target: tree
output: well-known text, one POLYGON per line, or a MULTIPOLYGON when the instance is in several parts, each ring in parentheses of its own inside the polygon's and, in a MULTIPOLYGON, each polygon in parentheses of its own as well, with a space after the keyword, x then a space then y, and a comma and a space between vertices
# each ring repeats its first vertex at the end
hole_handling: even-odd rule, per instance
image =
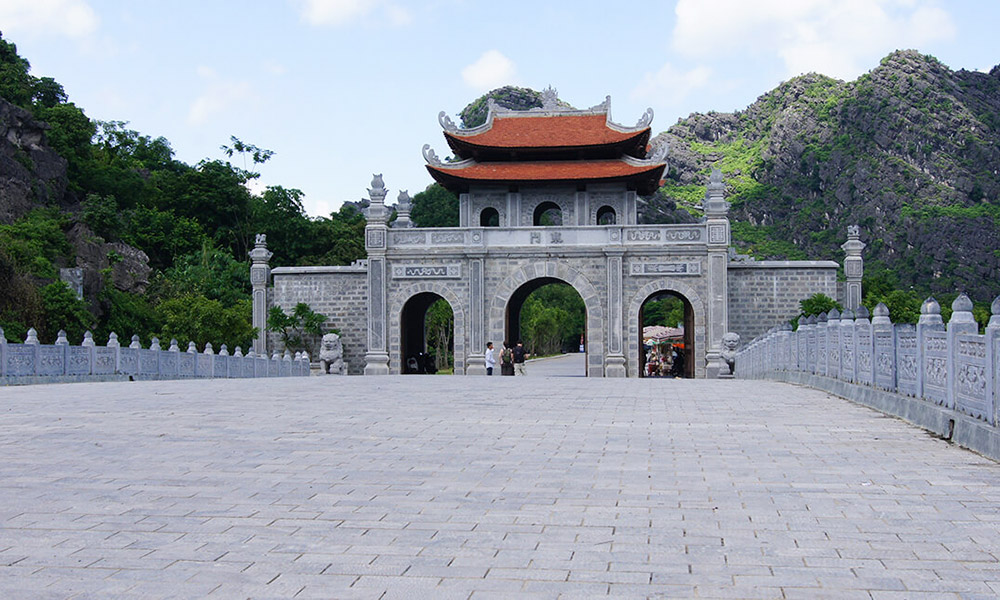
POLYGON ((230 136, 232 146, 222 145, 219 147, 226 154, 227 158, 231 158, 236 154, 240 154, 243 160, 243 168, 238 170, 246 180, 254 179, 259 177, 260 173, 248 169, 247 158, 249 157, 254 166, 263 164, 274 155, 273 151, 261 148, 255 145, 243 142, 234 136, 230 136))
POLYGON ((800 309, 803 316, 813 316, 828 312, 835 308, 839 311, 843 310, 842 305, 833 299, 821 293, 817 293, 805 299, 800 301, 800 309))
POLYGON ((44 324, 38 331, 40 338, 45 341, 55 341, 58 330, 65 330, 69 339, 75 342, 82 341, 84 333, 94 327, 96 321, 87 309, 87 303, 77 297, 75 292, 64 282, 60 280, 42 287, 40 291, 44 324))
POLYGON ((233 305, 227 306, 217 300, 213 300, 197 295, 188 295, 164 301, 155 309, 163 323, 160 335, 161 340, 177 339, 181 346, 192 340, 200 348, 204 348, 206 343, 212 343, 216 351, 225 343, 232 353, 237 346, 248 349, 256 333, 256 328, 252 327, 252 305, 250 300, 239 301, 233 305))
POLYGON ((30 69, 30 63, 18 55, 16 45, 5 41, 0 37, 0 96, 12 103, 26 108, 30 106, 32 95, 32 78, 29 73, 30 69))
POLYGON ((454 327, 454 320, 453 311, 449 303, 443 299, 437 299, 428 309, 425 316, 425 329, 427 333, 427 347, 429 352, 433 353, 437 370, 446 370, 453 365, 452 339, 454 327))
POLYGON ((419 227, 457 227, 459 223, 459 201, 455 195, 439 184, 435 183, 430 185, 422 192, 415 195, 412 200, 411 220, 419 227))
POLYGON ((305 303, 298 303, 290 314, 286 314, 280 307, 274 306, 269 310, 267 320, 267 330, 279 334, 284 348, 290 351, 304 350, 306 346, 305 335, 308 334, 318 336, 323 334, 323 325, 326 320, 325 316, 315 312, 305 303))
POLYGON ((245 261, 237 261, 229 253, 213 247, 205 243, 199 251, 178 257, 172 266, 164 270, 162 274, 156 278, 151 290, 152 295, 162 298, 170 298, 189 295, 199 295, 212 300, 217 300, 227 306, 250 299, 251 287, 249 276, 249 263, 245 261))

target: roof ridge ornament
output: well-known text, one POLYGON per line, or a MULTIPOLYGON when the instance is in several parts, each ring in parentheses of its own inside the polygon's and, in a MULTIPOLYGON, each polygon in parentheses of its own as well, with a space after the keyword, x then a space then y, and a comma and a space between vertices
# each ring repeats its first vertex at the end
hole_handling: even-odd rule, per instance
POLYGON ((587 109, 587 111, 600 112, 607 112, 610 110, 611 96, 607 95, 604 101, 587 109))
POLYGON ((422 153, 424 158, 427 163, 433 166, 444 166, 443 163, 429 144, 425 144, 422 148, 422 153))
POLYGON ((445 131, 455 133, 458 129, 453 120, 449 117, 445 111, 440 111, 438 117, 439 123, 445 131))
POLYGON ((550 85, 541 92, 541 97, 542 105, 541 110, 546 111, 553 111, 559 109, 558 98, 558 91, 550 85))
POLYGON ((648 107, 635 125, 635 129, 643 129, 650 126, 654 115, 652 107, 648 107))

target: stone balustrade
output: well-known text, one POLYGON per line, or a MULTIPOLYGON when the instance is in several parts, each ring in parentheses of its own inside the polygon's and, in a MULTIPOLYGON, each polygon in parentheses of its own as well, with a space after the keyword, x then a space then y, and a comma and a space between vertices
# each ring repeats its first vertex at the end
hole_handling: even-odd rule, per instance
MULTIPOLYGON (((871 319, 863 305, 855 313, 849 310, 841 314, 834 310, 827 314, 802 319, 796 332, 787 324, 756 339, 736 354, 736 377, 800 380, 786 376, 795 373, 827 377, 862 388, 893 393, 927 403, 989 425, 995 440, 1000 438, 1000 351, 1000 296, 991 305, 992 317, 982 335, 972 315, 972 302, 964 293, 953 302, 951 318, 947 324, 943 322, 939 304, 932 298, 924 301, 918 324, 892 324, 887 306, 878 304, 871 319)), ((904 411, 914 415, 913 402, 904 411)))
POLYGON ((286 350, 283 356, 276 353, 270 357, 255 354, 251 349, 245 356, 239 346, 231 355, 224 343, 216 354, 210 343, 200 353, 192 341, 184 352, 178 346, 176 340, 171 340, 168 349, 162 349, 158 339, 154 337, 148 349, 141 346, 138 336, 133 336, 129 346, 121 346, 116 334, 111 333, 106 346, 97 346, 90 331, 86 333, 80 346, 71 346, 63 330, 53 345, 40 344, 34 329, 30 329, 24 344, 9 344, 0 328, 0 385, 68 381, 205 378, 234 378, 308 376, 310 371, 309 357, 307 353, 297 353, 293 356, 286 350))

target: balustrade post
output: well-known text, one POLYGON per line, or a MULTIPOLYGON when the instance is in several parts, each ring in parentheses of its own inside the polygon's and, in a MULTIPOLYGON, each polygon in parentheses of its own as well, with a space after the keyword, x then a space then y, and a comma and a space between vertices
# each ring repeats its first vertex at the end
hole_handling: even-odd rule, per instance
POLYGON ((921 313, 916 328, 917 340, 918 378, 918 396, 946 405, 948 396, 947 361, 949 355, 946 335, 942 335, 946 330, 940 312, 940 305, 933 297, 929 297, 921 306, 921 313))
POLYGON ((855 313, 848 307, 841 315, 840 328, 840 355, 841 359, 840 368, 840 378, 845 381, 853 383, 857 383, 856 360, 855 323, 855 313))
POLYGON ((834 307, 827 315, 826 364, 826 375, 830 377, 837 378, 841 378, 841 371, 840 316, 840 312, 834 307))
POLYGON ((947 325, 947 375, 949 384, 947 388, 947 405, 952 408, 957 407, 957 397, 956 388, 958 384, 957 372, 960 350, 959 336, 966 335, 978 335, 978 325, 975 320, 972 312, 973 304, 967 295, 962 293, 952 303, 952 314, 947 325))
POLYGON ((7 361, 7 341, 2 327, 0 327, 0 377, 6 377, 7 361))
POLYGON ((985 334, 987 350, 987 364, 990 372, 989 379, 988 397, 992 400, 993 407, 992 422, 993 426, 1000 426, 1000 296, 996 296, 991 305, 991 317, 985 330, 985 334))

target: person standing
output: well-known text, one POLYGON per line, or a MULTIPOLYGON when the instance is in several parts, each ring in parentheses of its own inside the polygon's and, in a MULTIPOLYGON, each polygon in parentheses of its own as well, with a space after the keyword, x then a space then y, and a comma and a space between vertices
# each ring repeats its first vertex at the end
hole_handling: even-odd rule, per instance
POLYGON ((501 352, 501 376, 513 376, 514 374, 513 354, 508 341, 503 341, 503 348, 501 352))
POLYGON ((492 342, 488 342, 487 345, 485 355, 486 372, 487 376, 492 376, 494 368, 496 364, 496 360, 494 347, 492 342))
POLYGON ((525 376, 526 374, 525 359, 531 356, 524 347, 522 342, 519 340, 513 350, 513 360, 516 374, 520 376, 525 376))

